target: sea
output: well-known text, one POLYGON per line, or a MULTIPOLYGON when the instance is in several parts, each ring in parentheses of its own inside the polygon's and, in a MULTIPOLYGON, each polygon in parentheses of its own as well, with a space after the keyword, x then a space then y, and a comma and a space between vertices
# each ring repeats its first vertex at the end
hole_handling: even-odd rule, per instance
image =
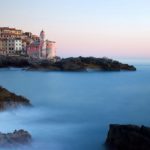
MULTIPOLYGON (((19 146, 13 149, 16 150, 105 150, 104 144, 106 139, 110 124, 132 124, 150 126, 150 63, 143 62, 145 63, 134 63, 138 71, 104 72, 98 72, 94 71, 84 72, 69 72, 37 71, 27 71, 17 68, 6 68, 0 69, 0 85, 19 95, 22 95, 31 100, 33 107, 27 108, 22 107, 14 110, 8 110, 0 113, 0 132, 8 133, 13 131, 16 129, 23 129, 29 131, 32 136, 32 143, 26 146, 19 146)), ((1 150, 5 150, 4 148, 0 149, 1 150)))

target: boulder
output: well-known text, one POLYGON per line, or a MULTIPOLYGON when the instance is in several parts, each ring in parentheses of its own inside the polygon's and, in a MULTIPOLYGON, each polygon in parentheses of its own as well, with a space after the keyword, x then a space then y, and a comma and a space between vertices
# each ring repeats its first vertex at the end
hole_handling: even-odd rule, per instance
POLYGON ((21 129, 22 130, 16 130, 12 133, 1 133, 0 131, 0 147, 11 147, 16 146, 22 144, 29 144, 31 141, 31 137, 30 133, 21 129))
POLYGON ((9 91, 2 87, 0 87, 0 111, 4 110, 8 108, 15 108, 19 106, 31 106, 30 101, 26 98, 22 96, 19 96, 9 91))
POLYGON ((141 126, 141 127, 134 125, 121 125, 111 124, 109 130, 106 141, 106 145, 109 150, 149 150, 150 148, 150 129, 149 127, 141 126))

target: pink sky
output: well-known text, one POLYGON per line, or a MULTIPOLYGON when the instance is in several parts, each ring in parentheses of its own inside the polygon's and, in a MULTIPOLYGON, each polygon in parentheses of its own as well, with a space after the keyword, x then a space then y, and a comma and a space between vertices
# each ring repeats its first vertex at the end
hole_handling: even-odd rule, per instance
POLYGON ((42 29, 44 29, 49 40, 53 40, 57 42, 57 55, 64 57, 71 56, 91 56, 102 57, 104 56, 116 58, 150 58, 150 10, 149 8, 150 4, 150 0, 125 0, 127 1, 121 0, 106 1, 102 0, 62 0, 43 0, 39 1, 35 0, 17 0, 9 1, 11 0, 6 0, 1 2, 0 9, 0 16, 1 20, 0 22, 0 26, 6 26, 19 28, 25 31, 30 31, 35 34, 39 34, 42 29))

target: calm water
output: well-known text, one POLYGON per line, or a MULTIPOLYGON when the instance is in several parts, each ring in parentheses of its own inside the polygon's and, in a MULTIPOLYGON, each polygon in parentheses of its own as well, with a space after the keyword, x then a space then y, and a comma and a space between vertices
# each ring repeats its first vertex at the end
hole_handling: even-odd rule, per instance
POLYGON ((128 123, 150 125, 150 65, 137 65, 138 71, 134 72, 90 72, 86 73, 56 72, 28 72, 17 69, 0 69, 0 85, 18 94, 23 95, 30 99, 34 107, 30 109, 22 108, 15 110, 11 110, 6 112, 0 113, 0 131, 5 132, 11 132, 15 129, 20 129, 22 128, 29 131, 33 137, 33 142, 30 147, 18 148, 20 150, 74 150, 102 150, 108 129, 110 123, 128 123))

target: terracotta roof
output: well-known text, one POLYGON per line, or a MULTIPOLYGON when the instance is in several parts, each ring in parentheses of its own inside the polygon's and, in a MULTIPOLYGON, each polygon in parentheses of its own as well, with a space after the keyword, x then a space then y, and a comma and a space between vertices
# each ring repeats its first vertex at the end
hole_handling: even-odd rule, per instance
POLYGON ((0 29, 9 29, 9 27, 0 27, 0 29))
POLYGON ((1 30, 5 30, 5 29, 18 31, 22 31, 22 30, 14 28, 4 27, 0 27, 1 30))

